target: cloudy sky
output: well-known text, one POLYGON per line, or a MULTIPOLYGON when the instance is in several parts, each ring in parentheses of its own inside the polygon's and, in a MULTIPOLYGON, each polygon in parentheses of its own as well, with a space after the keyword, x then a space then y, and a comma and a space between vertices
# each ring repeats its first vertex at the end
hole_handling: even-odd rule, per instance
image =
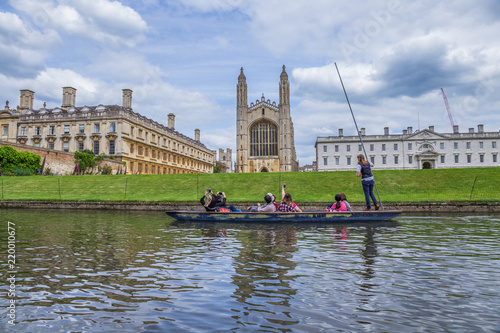
POLYGON ((284 64, 289 75, 296 148, 301 167, 315 160, 315 141, 318 136, 337 135, 339 127, 344 129, 344 135, 356 135, 354 124, 334 64, 338 65, 359 127, 366 127, 366 134, 381 134, 387 125, 392 133, 400 133, 409 126, 420 130, 433 124, 438 132, 451 133, 451 126, 440 89, 445 91, 456 123, 462 132, 483 123, 488 132, 500 131, 500 44, 497 39, 500 29, 500 2, 496 0, 415 1, 381 0, 363 1, 357 0, 123 0, 5 0, 0 2, 0 100, 9 100, 11 108, 19 104, 19 89, 35 90, 34 108, 39 109, 46 101, 49 108, 62 105, 62 86, 71 86, 77 88, 76 105, 122 104, 122 88, 133 89, 133 110, 166 125, 168 112, 176 114, 176 129, 193 138, 195 128, 201 129, 201 140, 209 149, 232 148, 235 152, 236 92, 237 77, 242 66, 246 75, 250 102, 259 99, 264 94, 267 99, 278 102, 279 75, 284 64))

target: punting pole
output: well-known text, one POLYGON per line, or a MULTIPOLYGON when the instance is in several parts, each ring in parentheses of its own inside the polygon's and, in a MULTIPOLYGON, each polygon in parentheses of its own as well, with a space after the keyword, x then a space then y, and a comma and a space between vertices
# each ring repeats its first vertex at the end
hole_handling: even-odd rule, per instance
MULTIPOLYGON (((344 86, 341 76, 336 63, 334 63, 341 83, 347 102, 354 122, 357 131, 362 147, 366 160, 369 162, 368 156, 366 152, 365 148, 356 120, 351 106, 344 86)), ((381 208, 382 208, 383 211, 384 209, 375 180, 374 179, 375 185, 375 187, 381 208)))

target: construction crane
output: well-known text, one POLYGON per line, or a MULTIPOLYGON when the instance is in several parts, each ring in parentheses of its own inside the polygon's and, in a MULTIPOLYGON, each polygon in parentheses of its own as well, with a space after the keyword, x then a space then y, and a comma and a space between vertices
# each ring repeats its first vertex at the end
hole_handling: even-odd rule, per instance
POLYGON ((441 90, 445 104, 449 118, 451 126, 452 126, 452 131, 453 129, 455 124, 453 119, 452 115, 448 102, 447 98, 443 89, 442 87, 441 90))

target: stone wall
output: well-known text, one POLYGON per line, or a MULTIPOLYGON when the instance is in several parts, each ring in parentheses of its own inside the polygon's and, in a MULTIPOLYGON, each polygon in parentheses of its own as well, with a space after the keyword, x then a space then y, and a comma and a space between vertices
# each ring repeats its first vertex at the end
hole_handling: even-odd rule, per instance
MULTIPOLYGON (((65 175, 72 174, 75 167, 75 162, 74 153, 65 152, 38 147, 4 141, 0 141, 0 146, 10 146, 19 151, 28 151, 41 156, 41 164, 43 160, 45 156, 46 158, 44 169, 50 168, 54 175, 65 175)), ((102 166, 107 165, 111 166, 114 174, 122 167, 121 161, 109 159, 105 159, 99 164, 102 166)))
MULTIPOLYGON (((202 207, 199 202, 96 202, 74 201, 63 202, 55 201, 0 201, 0 208, 49 209, 114 210, 158 211, 159 212, 183 210, 187 211, 202 210, 202 207)), ((500 202, 450 202, 448 203, 392 203, 384 205, 385 210, 401 210, 405 213, 416 213, 420 214, 441 213, 500 213, 500 202)), ((328 204, 308 203, 298 203, 298 205, 304 211, 324 211, 328 204)), ((243 210, 256 203, 234 203, 236 207, 243 210)), ((365 207, 361 204, 351 204, 354 211, 360 211, 365 207)))

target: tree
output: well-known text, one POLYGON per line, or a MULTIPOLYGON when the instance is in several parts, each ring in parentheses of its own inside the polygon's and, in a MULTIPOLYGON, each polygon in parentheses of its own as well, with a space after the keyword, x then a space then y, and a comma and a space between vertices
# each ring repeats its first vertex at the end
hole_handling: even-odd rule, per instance
POLYGON ((41 156, 28 151, 19 152, 10 146, 2 146, 0 149, 0 162, 2 171, 8 171, 18 169, 23 169, 30 170, 33 174, 36 170, 41 168, 40 161, 41 163, 41 156))
POLYGON ((80 164, 79 165, 80 172, 82 175, 86 171, 90 173, 92 173, 94 169, 103 159, 107 157, 105 154, 95 156, 94 154, 91 150, 87 149, 86 149, 82 151, 78 151, 74 153, 75 158, 75 162, 80 164))
POLYGON ((222 169, 221 170, 221 166, 217 165, 216 164, 213 168, 213 173, 221 173, 222 169))

